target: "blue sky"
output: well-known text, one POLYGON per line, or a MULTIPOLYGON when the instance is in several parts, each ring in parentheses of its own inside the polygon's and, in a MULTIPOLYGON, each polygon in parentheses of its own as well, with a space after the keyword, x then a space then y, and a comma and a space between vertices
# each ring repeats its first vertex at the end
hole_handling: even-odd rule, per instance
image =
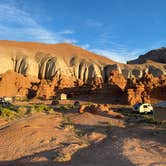
POLYGON ((166 46, 166 12, 165 8, 166 4, 166 0, 0 0, 0 39, 24 41, 34 41, 46 43, 57 43, 61 42, 72 43, 88 50, 108 57, 116 61, 125 62, 128 60, 133 59, 149 50, 161 47, 166 46))

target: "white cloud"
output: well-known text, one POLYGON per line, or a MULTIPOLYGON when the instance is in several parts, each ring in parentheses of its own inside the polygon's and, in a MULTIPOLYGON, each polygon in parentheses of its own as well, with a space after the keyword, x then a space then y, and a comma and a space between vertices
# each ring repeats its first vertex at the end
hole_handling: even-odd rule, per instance
MULTIPOLYGON (((71 37, 71 38, 66 37, 66 35, 71 35, 76 32, 70 29, 66 29, 59 32, 55 33, 42 26, 31 14, 23 10, 13 3, 1 3, 0 1, 0 39, 16 40, 20 40, 35 41, 47 43, 57 43, 62 42, 76 44, 74 43, 79 43, 78 41, 71 37)), ((92 47, 92 43, 90 44, 86 43, 88 44, 81 45, 81 47, 88 50, 107 57, 115 61, 123 62, 123 63, 127 61, 128 60, 133 59, 138 55, 142 54, 143 50, 141 49, 135 49, 133 50, 126 48, 126 46, 120 44, 115 42, 113 42, 113 38, 117 38, 112 33, 108 32, 104 32, 99 36, 98 40, 94 41, 93 45, 93 49, 92 47), (116 48, 114 49, 106 49, 108 48, 116 48), (103 47, 104 49, 101 48, 103 47)), ((90 19, 86 22, 89 27, 98 28, 103 28, 103 24, 95 20, 91 19, 90 19)))
POLYGON ((66 39, 62 42, 72 44, 76 44, 78 41, 74 39, 66 39))
POLYGON ((145 49, 140 49, 130 48, 124 44, 122 44, 118 42, 116 42, 118 37, 118 36, 113 34, 112 32, 106 32, 108 31, 101 33, 98 38, 94 42, 95 47, 91 48, 87 48, 91 51, 97 54, 105 56, 115 61, 125 63, 129 60, 134 59, 145 51, 145 49))
POLYGON ((63 36, 66 34, 71 34, 75 32, 71 30, 65 30, 60 33, 55 33, 50 31, 46 28, 41 25, 35 20, 31 14, 24 11, 19 8, 18 9, 18 5, 16 5, 8 3, 0 3, 0 37, 1 39, 16 40, 29 40, 47 43, 56 43, 61 42, 70 41, 74 42, 74 39, 69 39, 63 36))
POLYGON ((136 56, 139 56, 143 51, 144 50, 140 49, 130 51, 127 49, 118 50, 117 48, 117 50, 101 49, 93 49, 89 50, 97 54, 105 56, 113 60, 118 62, 125 63, 129 60, 136 58, 136 56))
POLYGON ((79 46, 82 47, 84 49, 89 49, 90 48, 90 44, 86 44, 79 46))

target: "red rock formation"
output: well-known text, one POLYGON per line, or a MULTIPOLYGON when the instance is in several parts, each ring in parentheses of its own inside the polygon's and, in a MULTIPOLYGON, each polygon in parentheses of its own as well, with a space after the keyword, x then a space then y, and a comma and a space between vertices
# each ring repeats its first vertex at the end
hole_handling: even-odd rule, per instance
POLYGON ((112 85, 112 83, 119 86, 122 90, 124 89, 126 85, 126 81, 123 75, 124 74, 119 73, 119 71, 115 70, 113 70, 110 74, 108 81, 108 83, 111 83, 112 85))
POLYGON ((26 77, 21 74, 11 71, 9 71, 5 73, 0 75, 0 96, 7 96, 11 97, 17 95, 27 95, 28 91, 28 87, 29 89, 31 85, 31 79, 30 77, 26 77))
POLYGON ((138 102, 147 103, 151 102, 150 101, 151 93, 153 89, 160 86, 165 83, 165 76, 163 76, 159 78, 155 77, 150 73, 144 73, 142 77, 143 78, 136 79, 138 80, 132 78, 128 79, 127 84, 125 88, 127 96, 127 102, 132 105, 138 102))
POLYGON ((48 99, 56 95, 55 94, 54 86, 52 86, 51 82, 50 82, 46 80, 41 80, 39 86, 39 87, 37 91, 37 97, 45 99, 48 99))
MULTIPOLYGON (((47 99, 54 97, 58 93, 65 92, 63 93, 70 94, 76 96, 84 95, 88 95, 95 98, 98 95, 104 94, 102 90, 110 91, 109 94, 116 95, 115 99, 119 95, 127 95, 127 103, 133 105, 138 102, 145 102, 143 103, 150 102, 150 97, 161 99, 165 96, 166 88, 166 75, 162 75, 161 77, 155 77, 149 73, 144 73, 142 78, 136 78, 132 76, 126 80, 124 78, 122 74, 115 70, 113 70, 110 75, 108 82, 104 84, 102 79, 97 77, 92 80, 92 85, 85 84, 82 80, 64 76, 56 74, 51 80, 40 80, 21 75, 12 71, 8 71, 6 74, 1 74, 0 81, 0 96, 13 96, 18 95, 27 96, 30 98, 37 97, 47 99), (118 87, 116 92, 116 88, 108 89, 112 86, 118 87), (115 89, 115 94, 114 92, 115 89)), ((117 101, 120 102, 122 101, 117 101)))

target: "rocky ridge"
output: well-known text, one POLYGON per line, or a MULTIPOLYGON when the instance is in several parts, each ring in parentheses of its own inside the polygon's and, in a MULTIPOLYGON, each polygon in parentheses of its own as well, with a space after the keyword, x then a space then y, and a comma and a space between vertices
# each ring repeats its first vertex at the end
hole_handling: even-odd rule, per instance
POLYGON ((150 60, 155 62, 162 63, 166 63, 166 48, 164 47, 160 47, 162 48, 152 50, 147 53, 143 55, 140 55, 137 59, 126 62, 129 64, 141 64, 145 63, 150 60))

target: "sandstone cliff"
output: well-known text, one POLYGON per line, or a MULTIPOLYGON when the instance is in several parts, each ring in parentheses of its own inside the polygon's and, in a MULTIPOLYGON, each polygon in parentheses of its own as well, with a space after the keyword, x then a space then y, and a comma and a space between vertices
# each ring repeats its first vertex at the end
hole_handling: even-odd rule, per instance
MULTIPOLYGON (((110 74, 113 70, 117 70, 124 75, 125 78, 128 78, 131 74, 137 77, 141 77, 144 70, 148 70, 155 76, 160 76, 165 74, 166 66, 165 64, 148 62, 144 64, 130 65, 122 64, 113 61, 105 57, 94 54, 79 47, 69 44, 47 44, 28 42, 4 41, 0 41, 0 74, 5 72, 9 70, 12 70, 23 75, 28 76, 26 75, 34 76, 40 79, 51 79, 56 76, 64 77, 71 77, 75 79, 79 79, 86 83, 91 83, 93 79, 101 80, 105 82, 107 81, 110 74)), ((161 56, 164 58, 165 53, 161 56)))
POLYGON ((85 82, 89 81, 93 77, 102 77, 102 72, 104 65, 111 64, 116 63, 106 58, 89 52, 76 46, 68 44, 49 44, 51 45, 46 44, 36 43, 24 42, 4 41, 0 41, 0 73, 3 73, 9 70, 12 70, 16 72, 20 73, 24 75, 29 75, 38 77, 40 79, 50 79, 55 76, 55 74, 74 77, 78 79, 84 80, 85 82))
POLYGON ((151 96, 159 96, 165 87, 166 69, 166 65, 163 60, 161 63, 148 60, 141 64, 122 64, 111 60, 102 56, 97 55, 81 48, 70 44, 46 44, 27 42, 4 41, 0 41, 0 96, 9 96, 22 95, 31 98, 35 97, 48 99, 54 97, 58 93, 64 92, 70 95, 91 94, 97 95, 102 93, 106 95, 113 96, 118 102, 120 98, 118 95, 127 99, 127 103, 132 104, 139 101, 141 102, 149 100, 151 96))

